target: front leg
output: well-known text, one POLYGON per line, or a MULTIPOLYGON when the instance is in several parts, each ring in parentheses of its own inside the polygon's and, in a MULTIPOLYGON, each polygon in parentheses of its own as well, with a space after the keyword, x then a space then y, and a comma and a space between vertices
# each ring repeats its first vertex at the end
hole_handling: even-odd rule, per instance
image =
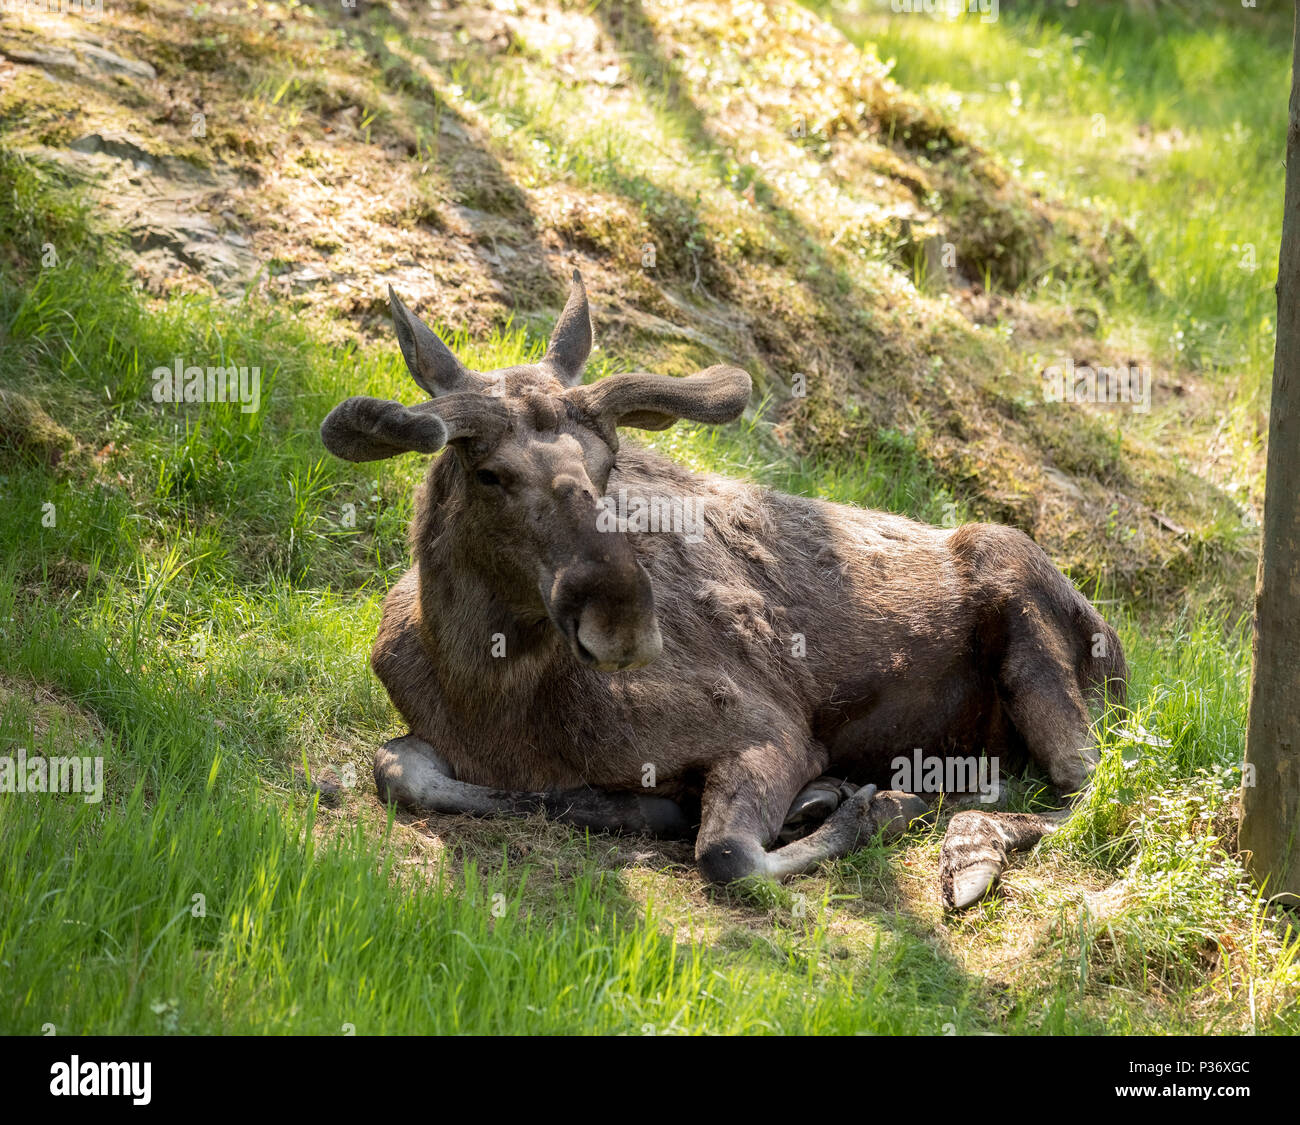
POLYGON ((412 734, 384 743, 375 756, 375 780, 380 800, 443 813, 482 816, 526 816, 541 812, 554 819, 597 830, 678 839, 689 835, 690 826, 680 807, 672 799, 629 792, 606 792, 587 788, 558 791, 516 791, 479 786, 456 780, 450 767, 430 745, 412 734))
POLYGON ((882 828, 892 835, 901 834, 912 820, 928 812, 922 799, 898 792, 878 793, 874 785, 858 790, 811 835, 771 851, 766 850, 775 841, 795 797, 827 768, 829 754, 819 744, 793 733, 750 747, 717 763, 706 778, 702 801, 702 817, 695 854, 703 877, 710 882, 724 885, 752 875, 778 879, 809 872, 823 861, 847 855, 882 828))

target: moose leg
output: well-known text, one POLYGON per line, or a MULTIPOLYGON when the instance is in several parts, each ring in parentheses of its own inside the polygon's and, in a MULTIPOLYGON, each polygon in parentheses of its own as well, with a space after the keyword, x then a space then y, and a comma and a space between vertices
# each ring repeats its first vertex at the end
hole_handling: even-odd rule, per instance
POLYGON ((774 741, 750 748, 715 765, 706 780, 702 797, 702 821, 696 844, 696 858, 705 880, 722 885, 753 875, 779 879, 810 871, 826 859, 842 857, 882 828, 895 835, 906 829, 908 822, 928 810, 922 799, 901 793, 878 793, 874 785, 856 791, 811 835, 769 852, 795 797, 826 767, 826 751, 815 744, 795 745, 792 737, 789 742, 774 741))
POLYGON ((962 909, 981 899, 997 881, 1007 865, 1009 853, 1033 847, 1046 835, 1056 830, 1065 812, 1044 815, 1020 813, 988 813, 971 810, 957 813, 949 823, 941 848, 939 866, 942 901, 946 909, 962 909))
POLYGON ((855 793, 819 828, 809 835, 766 854, 768 874, 776 878, 784 878, 813 871, 823 861, 849 854, 883 830, 885 839, 891 840, 902 836, 914 821, 927 817, 930 808, 921 797, 899 791, 878 791, 874 785, 868 785, 855 793))
POLYGON ((669 799, 641 794, 583 789, 556 791, 514 791, 475 785, 456 780, 450 767, 429 744, 412 734, 385 743, 375 754, 375 781, 381 800, 443 813, 482 816, 524 816, 541 812, 554 819, 597 830, 675 838, 688 836, 690 827, 680 807, 669 799))
MULTIPOLYGON (((1090 717, 1067 640, 1032 601, 1011 616, 1006 651, 999 674, 999 686, 1006 710, 1035 762, 1046 771, 1058 793, 1067 798, 1085 789, 1099 756, 1090 732, 1090 717)), ((950 821, 940 853, 940 888, 947 909, 961 909, 979 900, 994 886, 1007 866, 1009 852, 1029 849, 1061 824, 1069 810, 1044 815, 972 811, 958 812, 950 821)))
POLYGON ((999 693, 1008 713, 1034 761, 1044 770, 1062 797, 1083 790, 1099 757, 1090 732, 1090 714, 1080 689, 1079 676, 1068 640, 1036 603, 1030 601, 1008 619, 1008 640, 998 676, 999 693))

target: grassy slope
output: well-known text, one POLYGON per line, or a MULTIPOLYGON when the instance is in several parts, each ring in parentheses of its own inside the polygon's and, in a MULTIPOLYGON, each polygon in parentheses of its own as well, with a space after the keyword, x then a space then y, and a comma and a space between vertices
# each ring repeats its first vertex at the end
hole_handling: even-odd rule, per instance
MULTIPOLYGON (((302 316, 284 296, 256 291, 233 307, 178 286, 165 301, 136 293, 78 207, 33 162, 3 156, 0 386, 38 403, 64 427, 6 420, 0 597, 0 738, 34 752, 101 746, 108 779, 105 803, 6 797, 0 827, 0 1026, 7 1030, 337 1030, 848 1031, 1225 1029, 1294 1030, 1297 971, 1273 927, 1260 921, 1230 856, 1233 767, 1240 759, 1247 657, 1242 635, 1213 612, 1123 621, 1140 719, 1171 746, 1110 745, 1092 799, 1069 833, 1019 867, 1001 898, 961 919, 943 919, 935 906, 936 835, 893 850, 868 849, 816 876, 741 902, 705 893, 681 848, 579 836, 556 825, 387 820, 366 789, 369 748, 397 727, 364 662, 382 591, 401 569, 414 462, 351 469, 321 458, 314 425, 331 403, 360 390, 410 397, 391 342, 358 350, 332 312, 374 331, 365 303, 302 316), (260 363, 273 381, 258 415, 220 407, 161 412, 148 401, 148 370, 175 354, 260 363), (301 774, 328 769, 363 780, 322 802, 301 774), (60 247, 58 268, 34 269, 46 241, 60 247), (343 504, 356 504, 358 530, 340 521, 343 504)), ((430 58, 399 62, 400 40, 376 12, 362 47, 324 73, 340 86, 362 73, 380 125, 400 134, 428 83, 460 99, 449 112, 490 139, 460 151, 452 129, 418 143, 409 236, 445 249, 484 241, 455 227, 498 211, 500 240, 521 239, 520 197, 546 230, 606 232, 578 248, 590 273, 636 287, 626 261, 657 222, 670 276, 609 309, 598 370, 653 360, 684 367, 709 348, 634 313, 648 309, 722 336, 775 384, 802 320, 784 308, 774 336, 746 346, 738 298, 764 299, 761 265, 824 324, 829 294, 888 283, 902 303, 931 301, 892 234, 824 264, 837 281, 789 289, 791 258, 834 237, 795 215, 784 130, 754 199, 771 199, 746 235, 718 216, 758 181, 762 158, 733 168, 704 142, 711 127, 735 128, 724 107, 681 99, 690 65, 672 82, 634 62, 616 109, 641 113, 641 127, 557 148, 579 94, 534 86, 564 61, 551 41, 516 42, 502 59, 465 49, 449 62, 437 37, 417 41, 430 58), (721 302, 700 312, 694 277, 721 302)), ((950 504, 979 511, 998 490, 957 488, 926 432, 877 426, 905 397, 871 400, 839 424, 871 439, 849 457, 808 430, 827 418, 794 408, 718 432, 679 427, 655 440, 678 458, 802 491, 939 519, 950 504)), ((463 305, 480 317, 466 358, 488 367, 537 353, 556 294, 548 276, 459 266, 463 305), (493 279, 522 313, 507 326, 493 279)), ((296 114, 321 183, 356 155, 309 144, 324 94, 282 91, 283 56, 262 41, 257 24, 220 13, 259 81, 240 109, 272 138, 296 114)), ((923 393, 916 402, 980 417, 967 367, 991 355, 966 322, 935 312, 960 370, 954 394, 923 393)), ((930 362, 926 332, 906 334, 888 305, 863 322, 890 357, 930 362)), ((999 314, 1054 331, 1068 292, 1008 293, 999 314)), ((31 147, 39 113, 4 116, 9 148, 31 147)), ((287 8, 292 44, 316 42, 320 22, 287 8)), ((1147 245, 1153 273, 1179 274, 1178 246, 1147 245)), ((1027 49, 1013 26, 988 39, 1012 61, 1027 49)), ((634 45, 653 30, 613 20, 604 34, 634 45)), ((823 370, 846 380, 853 367, 828 344, 823 370)), ((1134 328, 1162 332, 1161 308, 1141 309, 1134 328)), ((1121 307, 1109 290, 1093 300, 1108 321, 1121 307)), ((1177 370, 1212 389, 1216 373, 1188 365, 1177 370)), ((1211 580, 1226 544, 1197 563, 1211 580)), ((1026 462, 1041 430, 1015 436, 1026 462)), ((1014 266, 986 253, 986 278, 1014 266)), ((923 167, 905 145, 899 175, 923 167)), ((925 377, 904 362, 898 385, 925 377)), ((910 120, 930 120, 899 94, 910 120)))
POLYGON ((1209 437, 1185 416, 1151 417, 1182 456, 1208 473, 1230 493, 1243 497, 1258 490, 1258 452, 1273 356, 1274 286, 1282 209, 1281 158, 1276 139, 1284 134, 1292 8, 1278 1, 1245 8, 1187 0, 1161 9, 1158 19, 1135 5, 1007 5, 997 35, 970 21, 895 19, 870 2, 814 6, 825 11, 850 38, 894 62, 893 76, 951 114, 976 141, 997 152, 1039 189, 1122 223, 1136 233, 1156 286, 1133 286, 1120 277, 1099 313, 1098 335, 1170 368, 1184 367, 1224 386, 1215 431, 1209 437))

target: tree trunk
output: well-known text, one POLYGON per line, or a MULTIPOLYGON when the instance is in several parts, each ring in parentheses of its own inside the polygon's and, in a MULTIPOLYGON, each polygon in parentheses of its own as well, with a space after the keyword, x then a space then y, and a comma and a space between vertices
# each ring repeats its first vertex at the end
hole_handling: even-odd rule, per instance
POLYGON ((1243 777, 1240 848, 1249 854, 1249 870, 1271 895, 1284 895, 1288 905, 1300 904, 1300 414, 1296 393, 1300 378, 1300 0, 1296 0, 1297 25, 1293 35, 1293 68, 1286 147, 1285 201, 1277 287, 1278 313, 1267 456, 1262 549, 1257 584, 1253 641, 1253 672, 1243 777))

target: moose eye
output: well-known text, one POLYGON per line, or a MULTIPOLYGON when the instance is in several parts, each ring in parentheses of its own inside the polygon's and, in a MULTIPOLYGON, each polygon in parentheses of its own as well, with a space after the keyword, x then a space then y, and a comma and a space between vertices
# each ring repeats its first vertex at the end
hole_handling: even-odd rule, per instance
POLYGON ((479 483, 486 486, 500 486, 502 482, 498 476, 491 470, 481 469, 476 472, 476 478, 479 483))

